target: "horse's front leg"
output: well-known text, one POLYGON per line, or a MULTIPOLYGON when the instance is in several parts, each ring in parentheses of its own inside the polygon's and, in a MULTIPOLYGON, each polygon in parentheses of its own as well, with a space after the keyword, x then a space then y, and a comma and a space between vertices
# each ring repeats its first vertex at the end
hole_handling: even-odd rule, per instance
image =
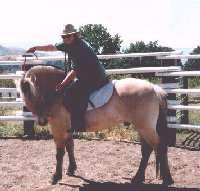
POLYGON ((62 179, 62 171, 63 157, 65 153, 65 147, 63 146, 59 147, 57 147, 56 150, 56 158, 57 162, 56 167, 56 172, 54 174, 52 179, 52 183, 55 184, 59 181, 58 180, 62 179))
POLYGON ((74 150, 74 145, 73 134, 69 132, 68 134, 67 132, 67 137, 65 143, 66 149, 68 153, 69 160, 69 164, 67 174, 70 176, 74 175, 74 173, 77 168, 76 161, 75 163, 74 150))

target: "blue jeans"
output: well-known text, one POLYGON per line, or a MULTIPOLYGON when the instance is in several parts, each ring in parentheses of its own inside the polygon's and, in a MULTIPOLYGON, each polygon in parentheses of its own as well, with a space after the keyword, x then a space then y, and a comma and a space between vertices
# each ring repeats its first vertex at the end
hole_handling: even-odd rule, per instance
POLYGON ((105 84, 106 84, 106 79, 99 80, 95 82, 94 80, 89 80, 91 81, 80 79, 78 79, 73 83, 67 91, 66 96, 68 108, 70 110, 71 116, 71 131, 74 132, 84 132, 85 130, 85 113, 87 109, 89 98, 90 94, 95 90, 99 89, 101 87, 105 84))

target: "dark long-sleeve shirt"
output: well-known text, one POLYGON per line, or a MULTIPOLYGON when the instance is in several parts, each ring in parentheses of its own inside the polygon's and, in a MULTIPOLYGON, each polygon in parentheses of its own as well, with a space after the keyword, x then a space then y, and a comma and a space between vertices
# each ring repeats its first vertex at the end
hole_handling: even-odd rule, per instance
POLYGON ((69 46, 70 45, 65 44, 64 42, 55 44, 56 48, 61 51, 68 53, 68 59, 69 57, 72 61, 72 69, 76 71, 77 73, 77 77, 78 79, 89 80, 100 80, 105 79, 105 70, 102 64, 98 59, 96 55, 93 50, 88 43, 81 39, 77 37, 73 43, 73 44, 69 46))

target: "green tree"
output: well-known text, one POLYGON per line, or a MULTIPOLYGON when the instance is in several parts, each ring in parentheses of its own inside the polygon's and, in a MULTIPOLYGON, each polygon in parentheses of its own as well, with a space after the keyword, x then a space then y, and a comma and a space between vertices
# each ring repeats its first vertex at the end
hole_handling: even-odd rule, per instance
POLYGON ((120 37, 117 33, 114 37, 110 37, 110 38, 106 40, 102 51, 102 54, 115 54, 120 51, 120 49, 122 41, 120 38, 120 37))
MULTIPOLYGON (((139 41, 135 44, 131 43, 129 49, 128 47, 125 51, 125 53, 143 53, 158 52, 173 51, 173 49, 168 47, 163 47, 159 45, 157 41, 151 41, 147 44, 146 45, 143 41, 139 41)), ((161 66, 161 61, 156 59, 156 57, 155 57, 149 56, 151 57, 133 58, 129 58, 126 60, 127 66, 128 67, 152 67, 161 66)), ((172 61, 168 60, 166 63, 162 62, 162 65, 166 66, 169 65, 173 65, 172 61)))
MULTIPOLYGON (((109 64, 108 68, 123 68, 142 67, 147 67, 166 66, 170 66, 174 65, 174 61, 172 60, 167 60, 160 62, 162 61, 155 58, 157 57, 148 56, 150 57, 132 58, 127 58, 119 59, 114 61, 114 60, 109 64)), ((127 54, 130 53, 141 53, 160 52, 173 51, 173 49, 169 47, 160 46, 157 41, 151 41, 147 44, 146 45, 143 41, 139 41, 134 44, 135 43, 131 43, 129 47, 122 52, 127 54)), ((178 65, 181 65, 181 61, 179 59, 178 61, 178 65)))
MULTIPOLYGON (((200 59, 188 59, 188 61, 186 61, 183 67, 183 70, 190 71, 196 71, 194 70, 199 71, 200 69, 200 59)), ((198 47, 196 48, 192 51, 193 52, 189 54, 193 55, 196 54, 200 54, 200 46, 196 46, 198 47)))
POLYGON ((94 50, 96 54, 114 54, 118 52, 120 49, 122 41, 123 42, 118 34, 114 35, 114 37, 111 36, 107 31, 107 29, 100 24, 89 24, 79 28, 80 36, 81 37, 89 43, 94 50))

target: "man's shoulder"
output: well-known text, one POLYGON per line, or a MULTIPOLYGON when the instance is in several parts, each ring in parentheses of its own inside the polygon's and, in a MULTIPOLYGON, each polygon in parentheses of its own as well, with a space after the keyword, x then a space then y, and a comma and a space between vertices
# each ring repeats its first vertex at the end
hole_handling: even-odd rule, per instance
POLYGON ((86 40, 79 38, 79 46, 88 51, 89 49, 89 51, 94 53, 94 50, 91 46, 86 40))
POLYGON ((85 41, 85 40, 81 38, 77 38, 76 43, 78 46, 88 46, 89 44, 89 43, 85 41))
POLYGON ((57 49, 64 52, 68 50, 68 48, 64 42, 58 42, 60 43, 56 43, 55 46, 57 49))

